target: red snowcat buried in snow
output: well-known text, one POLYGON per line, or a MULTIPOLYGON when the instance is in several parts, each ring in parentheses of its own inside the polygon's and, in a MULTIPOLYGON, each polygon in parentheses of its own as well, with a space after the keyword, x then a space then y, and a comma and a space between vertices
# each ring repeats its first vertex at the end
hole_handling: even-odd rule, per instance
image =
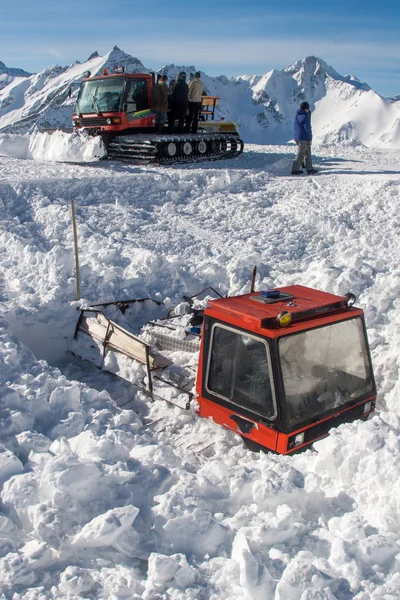
POLYGON ((219 98, 215 96, 204 96, 201 112, 198 133, 170 134, 166 132, 156 133, 155 122, 155 114, 151 110, 151 101, 152 89, 155 84, 155 74, 127 74, 122 67, 115 67, 115 74, 108 74, 107 69, 103 75, 91 77, 90 72, 85 72, 80 88, 73 115, 73 126, 76 131, 101 136, 107 149, 107 157, 128 162, 155 163, 192 162, 233 158, 243 152, 243 142, 240 138, 236 124, 224 120, 214 121, 215 111, 219 98))
MULTIPOLYGON (((97 357, 97 365, 104 363, 108 352, 121 353, 143 364, 144 381, 151 396, 171 400, 162 396, 165 388, 171 386, 178 398, 186 394, 186 409, 195 398, 195 409, 199 414, 239 434, 248 447, 288 454, 310 446, 313 442, 326 436, 331 428, 343 423, 366 418, 375 410, 376 390, 362 309, 354 307, 355 296, 351 293, 343 297, 297 285, 231 297, 207 299, 205 305, 194 308, 196 297, 186 298, 186 314, 182 314, 182 304, 165 318, 151 321, 143 328, 140 336, 134 335, 107 317, 99 307, 82 310, 76 329, 77 343, 85 340, 97 357), (191 366, 186 372, 182 362, 182 352, 191 366), (175 351, 181 353, 179 365, 174 364, 175 351), (197 364, 197 375, 194 387, 193 370, 197 364)), ((126 317, 134 300, 117 304, 126 317)))

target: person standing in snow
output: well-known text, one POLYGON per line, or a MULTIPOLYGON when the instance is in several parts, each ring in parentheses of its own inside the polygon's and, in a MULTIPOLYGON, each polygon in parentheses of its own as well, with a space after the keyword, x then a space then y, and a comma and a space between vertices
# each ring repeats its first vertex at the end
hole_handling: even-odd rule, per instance
POLYGON ((189 90, 188 97, 189 101, 188 106, 188 115, 186 123, 186 131, 189 132, 191 128, 192 133, 197 133, 198 124, 199 116, 201 110, 202 104, 202 96, 204 89, 204 85, 200 78, 202 73, 196 72, 192 81, 190 81, 188 86, 189 90))
POLYGON ((312 163, 311 151, 312 139, 311 116, 310 106, 309 106, 308 102, 302 102, 295 116, 294 123, 294 139, 298 147, 297 155, 292 167, 291 175, 298 175, 304 173, 300 168, 305 160, 305 167, 308 174, 313 174, 317 173, 317 170, 313 168, 312 163))
POLYGON ((168 129, 169 133, 173 133, 175 120, 178 117, 178 124, 177 133, 183 133, 184 125, 185 120, 188 108, 188 85, 186 82, 186 72, 180 72, 177 77, 173 90, 171 98, 171 109, 169 114, 168 129))
POLYGON ((166 82, 169 78, 165 75, 162 75, 158 83, 155 84, 153 88, 151 102, 151 109, 156 115, 156 132, 161 133, 166 122, 167 117, 168 105, 168 98, 172 93, 171 89, 167 86, 166 82))

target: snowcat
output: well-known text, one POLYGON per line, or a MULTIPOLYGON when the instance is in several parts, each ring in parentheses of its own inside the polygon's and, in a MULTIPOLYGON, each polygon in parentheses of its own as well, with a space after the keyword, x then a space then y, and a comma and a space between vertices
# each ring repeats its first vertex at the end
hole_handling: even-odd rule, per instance
POLYGON ((243 152, 243 142, 240 138, 237 125, 232 122, 215 120, 215 111, 219 98, 215 96, 203 96, 198 133, 170 134, 166 132, 156 133, 155 120, 156 115, 151 110, 151 100, 152 90, 155 83, 155 74, 126 74, 123 67, 115 67, 115 72, 111 75, 105 68, 102 75, 92 77, 89 71, 85 72, 79 91, 72 120, 73 127, 76 132, 85 132, 90 135, 101 135, 107 151, 107 157, 128 162, 155 163, 192 162, 227 159, 237 156, 243 152))
POLYGON ((157 312, 163 305, 149 299, 139 299, 81 309, 72 349, 78 355, 129 380, 129 372, 138 376, 138 364, 142 364, 142 384, 152 399, 161 398, 187 409, 192 405, 198 414, 239 434, 250 449, 289 454, 309 447, 314 442, 328 435, 330 429, 343 423, 366 419, 375 409, 376 390, 364 319, 363 310, 354 306, 355 296, 351 292, 343 297, 297 285, 229 297, 220 296, 199 301, 199 296, 184 297, 185 301, 165 316, 148 322, 137 336, 126 328, 131 313, 138 315, 137 303, 153 302, 157 312), (123 326, 105 314, 112 307, 112 316, 122 315, 123 326), (118 358, 126 360, 116 367, 118 358))

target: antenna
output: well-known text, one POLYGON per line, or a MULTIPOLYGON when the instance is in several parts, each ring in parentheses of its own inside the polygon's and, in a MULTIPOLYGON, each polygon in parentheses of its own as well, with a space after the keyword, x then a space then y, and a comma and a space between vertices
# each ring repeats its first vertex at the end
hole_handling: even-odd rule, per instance
POLYGON ((252 278, 251 283, 250 293, 252 293, 254 292, 255 282, 257 271, 257 266, 254 266, 252 274, 252 278))

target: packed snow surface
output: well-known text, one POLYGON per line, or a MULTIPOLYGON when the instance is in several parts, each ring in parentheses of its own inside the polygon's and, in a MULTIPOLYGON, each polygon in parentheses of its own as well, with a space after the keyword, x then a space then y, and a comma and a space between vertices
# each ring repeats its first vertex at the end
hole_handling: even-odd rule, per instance
POLYGON ((2 140, 0 163, 0 384, 1 388, 0 437, 0 593, 3 600, 79 599, 150 600, 394 600, 400 598, 400 446, 399 391, 400 339, 399 150, 370 150, 360 145, 314 147, 314 165, 322 171, 316 176, 289 177, 294 146, 250 146, 237 160, 166 168, 125 165, 104 161, 85 166, 23 160, 38 140, 10 135, 2 140), (77 322, 71 200, 76 204, 83 302, 92 303, 148 296, 174 305, 211 284, 223 295, 249 291, 252 267, 258 265, 257 289, 300 283, 338 294, 353 291, 365 313, 378 391, 377 413, 369 420, 340 426, 310 450, 295 456, 250 453, 235 434, 189 412, 157 399, 153 404, 136 387, 70 355, 67 350, 77 322))

